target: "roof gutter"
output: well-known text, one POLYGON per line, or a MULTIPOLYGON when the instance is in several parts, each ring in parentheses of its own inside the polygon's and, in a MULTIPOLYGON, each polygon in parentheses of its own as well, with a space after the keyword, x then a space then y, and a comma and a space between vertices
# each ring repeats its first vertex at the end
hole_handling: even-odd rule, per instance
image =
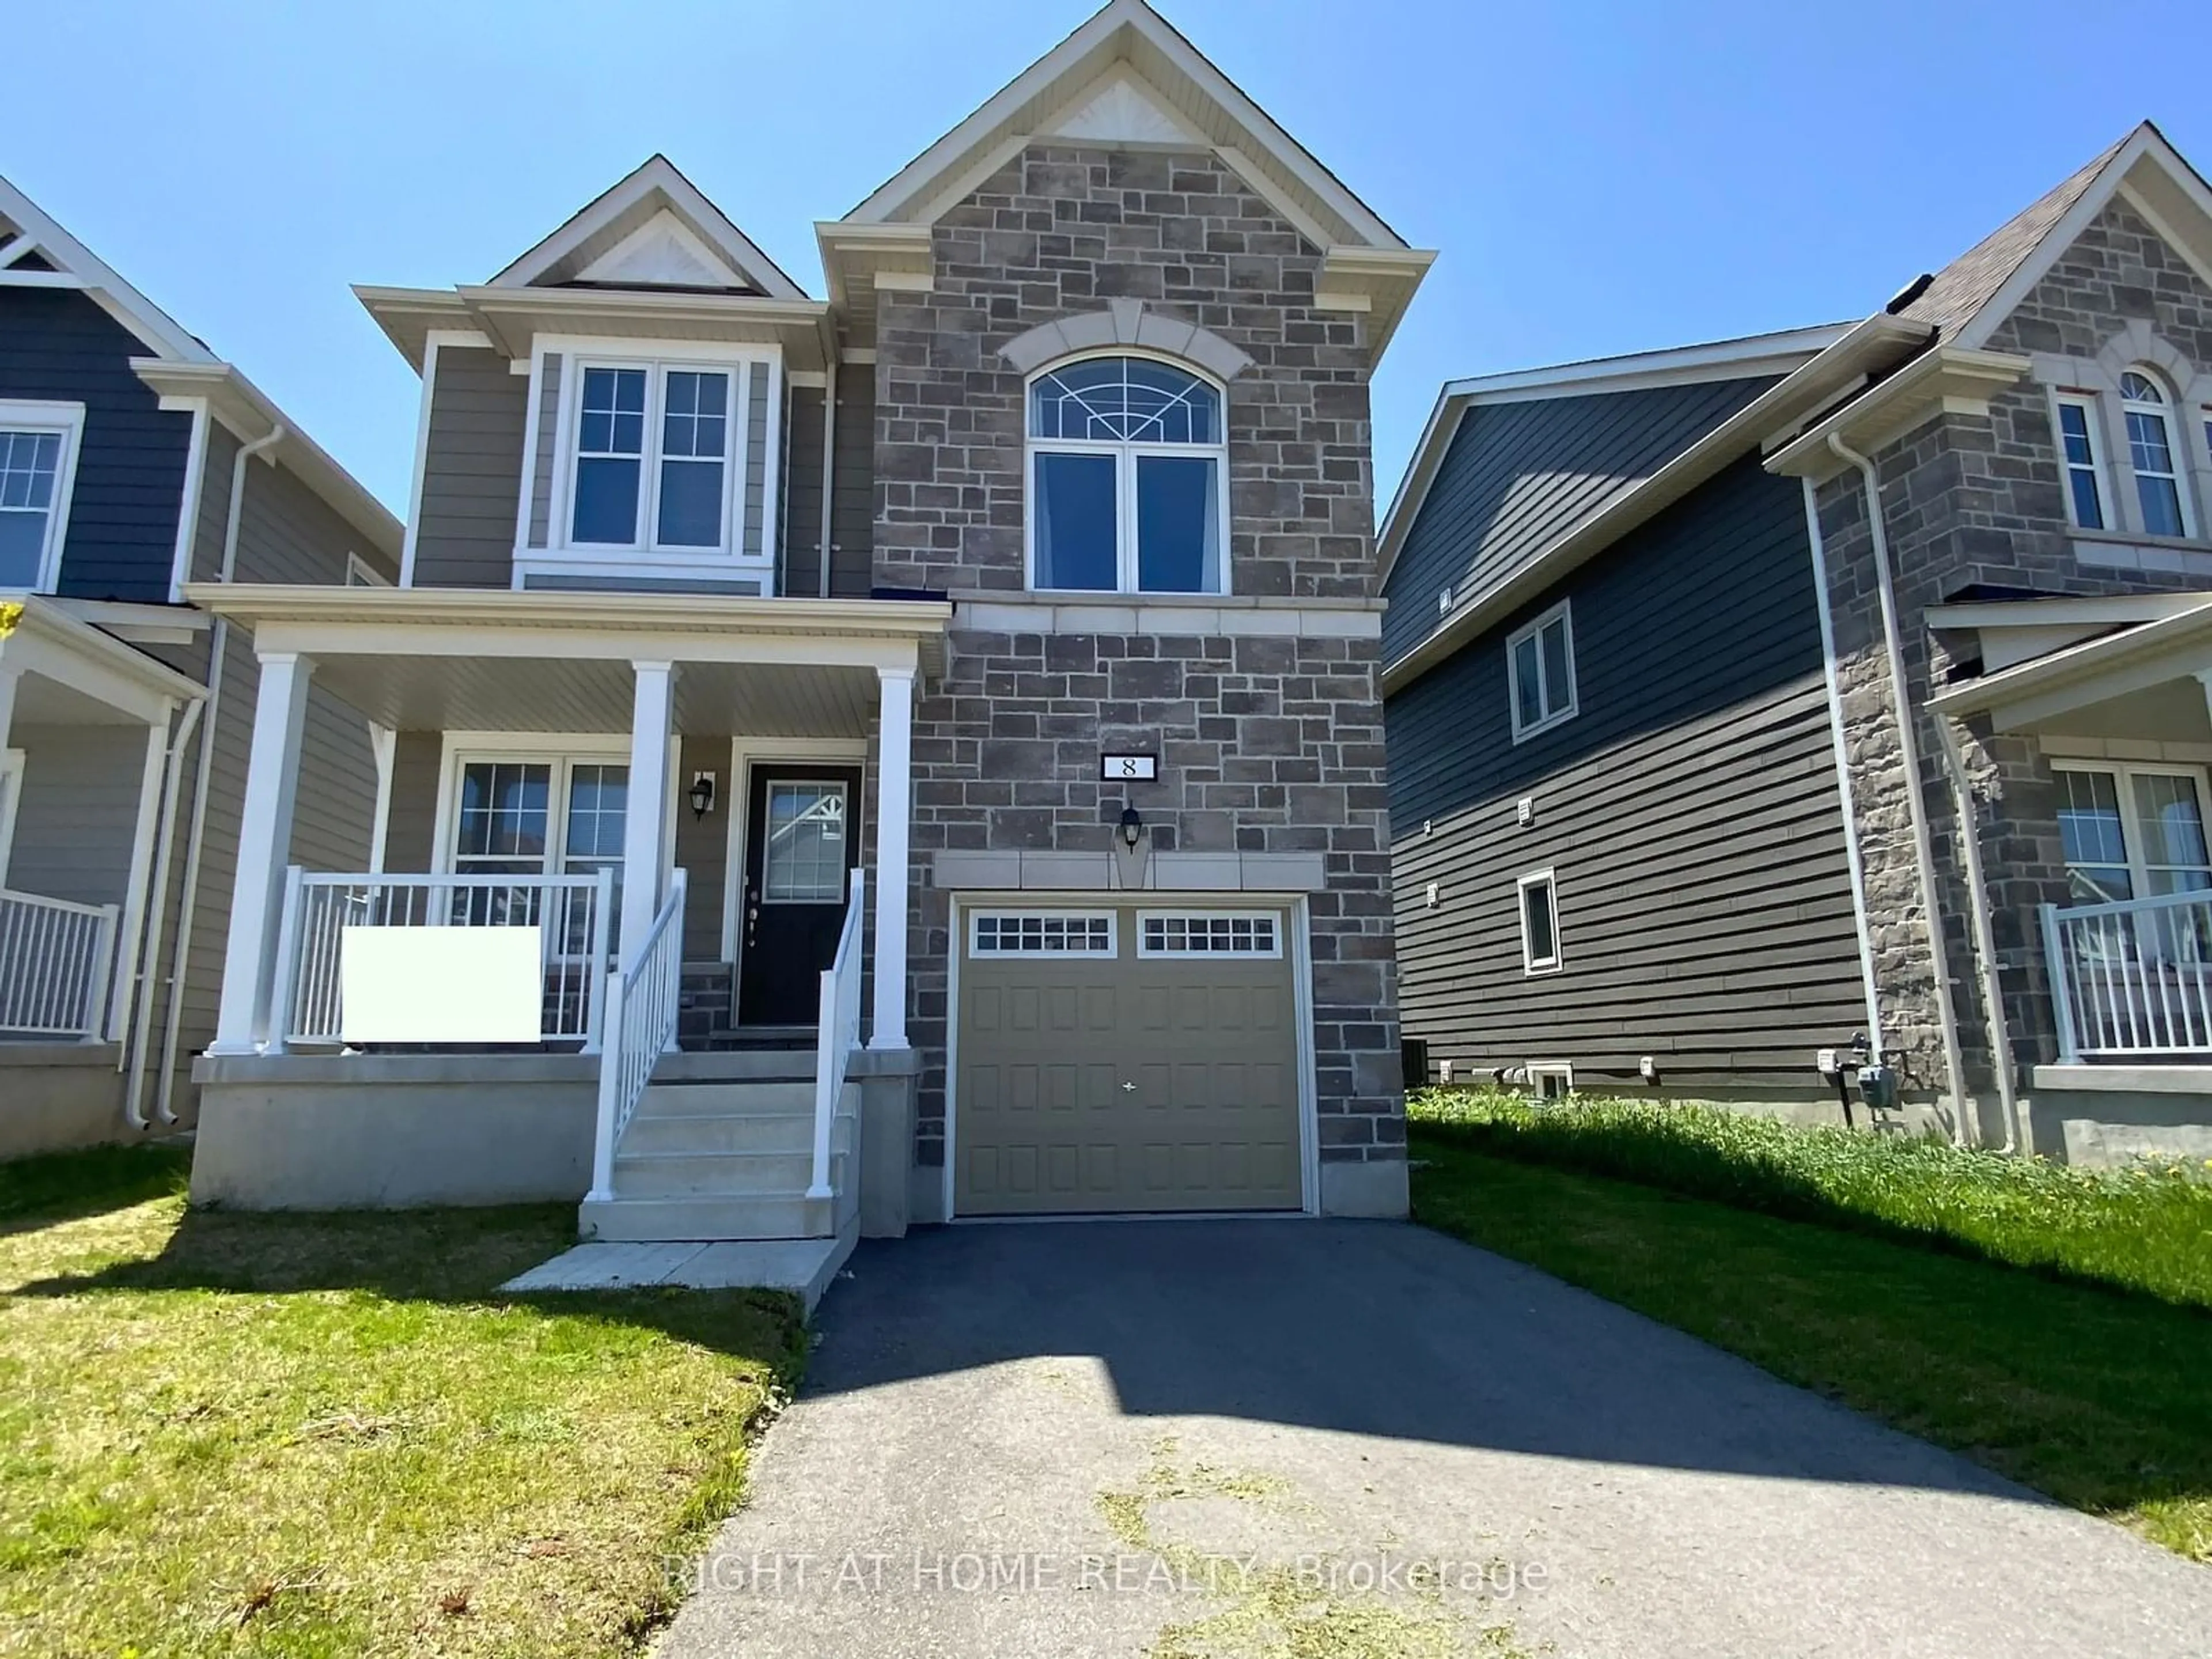
POLYGON ((1385 668, 1382 678, 1386 694, 1411 683, 1559 581, 1602 549, 1686 495, 1773 434, 1806 420, 1866 374, 1884 371, 1924 345, 1933 331, 1927 325, 1880 313, 1867 319, 1638 485, 1561 534, 1475 601, 1453 612, 1425 640, 1385 668))

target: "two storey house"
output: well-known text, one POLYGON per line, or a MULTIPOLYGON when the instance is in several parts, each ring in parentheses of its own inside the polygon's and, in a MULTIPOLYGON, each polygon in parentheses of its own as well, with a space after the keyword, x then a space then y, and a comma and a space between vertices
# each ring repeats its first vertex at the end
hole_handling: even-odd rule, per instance
POLYGON ((1528 1087, 1723 1099, 1836 1117, 1838 1091, 1973 1143, 2087 1161, 2212 1153, 2212 872, 2205 826, 2212 720, 2212 188, 2146 123, 1939 271, 1917 279, 1863 322, 1448 385, 1382 536, 1397 908, 1408 1027, 1433 1075, 1505 1079, 1528 1087))
MULTIPOLYGON (((0 1156, 134 1136, 190 1122, 194 1107, 188 1067, 213 1033, 258 667, 246 637, 185 598, 187 586, 278 580, 331 591, 398 578, 400 524, 256 387, 109 267, 22 192, 0 179, 0 1156)), ((292 856, 344 862, 367 854, 377 793, 379 741, 358 715, 322 695, 307 707, 297 764, 311 806, 291 826, 292 856)))
POLYGON ((192 594, 252 629, 262 674, 222 1023, 199 1073, 208 1091, 195 1192, 235 1203, 361 1203, 579 1196, 586 1234, 604 1238, 842 1238, 952 1216, 1230 1210, 1401 1214, 1406 1194, 1383 793, 1367 380, 1432 256, 1411 247, 1140 0, 1115 0, 849 213, 817 226, 828 297, 810 296, 665 159, 653 158, 489 280, 434 291, 362 289, 362 301, 423 378, 418 463, 400 583, 371 593, 279 586, 192 594), (363 866, 288 859, 310 688, 324 688, 397 737, 375 858, 363 866))

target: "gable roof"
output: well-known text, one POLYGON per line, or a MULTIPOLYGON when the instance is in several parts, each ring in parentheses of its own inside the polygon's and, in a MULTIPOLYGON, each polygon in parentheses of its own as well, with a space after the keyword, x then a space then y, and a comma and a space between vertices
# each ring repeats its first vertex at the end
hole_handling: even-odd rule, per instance
POLYGON ((554 287, 603 281, 611 286, 751 292, 778 300, 805 300, 804 291, 662 155, 655 155, 578 211, 491 279, 490 287, 554 287), (626 263, 620 257, 626 252, 637 256, 626 263))
POLYGON ((1289 209, 1294 222, 1316 225, 1317 245, 1405 249, 1408 244, 1143 0, 1110 0, 1097 12, 844 216, 844 223, 925 222, 1000 165, 1009 145, 1056 131, 1078 138, 1118 114, 1125 124, 1137 104, 1151 106, 1142 118, 1158 125, 1152 142, 1200 142, 1224 151, 1256 191, 1289 209))
POLYGON ((174 362, 214 362, 214 353, 75 238, 12 183, 0 177, 0 286, 67 287, 81 289, 159 356, 174 362))
POLYGON ((1927 289, 1900 310, 1899 315, 1935 325, 1944 343, 1978 349, 2115 196, 2124 197, 2181 255, 2212 282, 2212 190, 2153 123, 2145 121, 1934 276, 1927 289))

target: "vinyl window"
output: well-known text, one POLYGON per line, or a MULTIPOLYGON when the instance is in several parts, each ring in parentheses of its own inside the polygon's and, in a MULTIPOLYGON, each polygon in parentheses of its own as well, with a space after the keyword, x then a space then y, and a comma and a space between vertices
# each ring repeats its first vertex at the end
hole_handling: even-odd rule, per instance
MULTIPOLYGON (((629 789, 629 766, 590 759, 463 758, 458 767, 448 845, 453 874, 479 877, 593 874, 604 868, 613 872, 613 914, 619 915, 629 789)), ((536 922, 538 897, 532 890, 487 888, 465 890, 466 920, 477 923, 536 922)), ((564 950, 582 951, 586 911, 572 899, 564 902, 564 950)))
POLYGON ((1117 950, 1115 914, 1110 912, 1030 913, 976 912, 969 921, 969 956, 1000 958, 1062 958, 1071 957, 1113 957, 1117 950))
POLYGON ((1522 876, 1517 881, 1517 903, 1524 970, 1529 975, 1557 972, 1562 966, 1555 872, 1547 868, 1522 876))
POLYGON ((2069 516, 2076 527, 2100 531, 2108 527, 2106 503, 2107 493, 2095 401, 2089 394, 2062 393, 2055 400, 2069 516))
POLYGON ((2138 368, 2121 376, 2122 407, 2144 533, 2159 536, 2185 537, 2195 534, 2189 495, 2181 479, 2175 430, 2169 418, 2170 400, 2157 379, 2138 368))
POLYGON ((0 592, 52 592, 56 585, 66 529, 83 417, 82 404, 47 404, 0 400, 0 592))
POLYGON ((2059 823, 2072 902, 2078 904, 2104 903, 2212 889, 2212 845, 2207 845, 2203 774, 2191 769, 2069 763, 2055 769, 2060 795, 2059 823))
POLYGON ((727 549, 731 543, 737 421, 733 401, 738 376, 735 368, 665 363, 633 364, 586 362, 580 366, 571 448, 569 540, 574 546, 695 553, 727 549))
POLYGON ((1572 718, 1578 711, 1575 671, 1571 603, 1564 600, 1510 636, 1506 646, 1514 740, 1519 741, 1572 718))
POLYGON ((1573 1071, 1571 1063, 1562 1061, 1531 1062, 1523 1068, 1528 1079, 1531 1092, 1538 1101, 1564 1101, 1574 1092, 1573 1071))
POLYGON ((1173 363, 1124 356, 1081 359, 1040 374, 1030 387, 1028 429, 1030 578, 1032 589, 1214 595, 1228 592, 1229 524, 1224 393, 1217 386, 1173 363))
POLYGON ((1272 913, 1146 913, 1139 916, 1139 957, 1147 958, 1194 957, 1277 958, 1281 955, 1279 918, 1272 913))

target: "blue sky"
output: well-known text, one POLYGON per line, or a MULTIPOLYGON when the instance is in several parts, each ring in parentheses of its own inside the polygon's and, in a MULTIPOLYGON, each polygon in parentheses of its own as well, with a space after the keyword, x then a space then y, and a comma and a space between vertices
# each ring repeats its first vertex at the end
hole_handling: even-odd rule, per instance
MULTIPOLYGON (((1516 5, 1491 0, 1161 0, 1168 17, 1407 238, 1443 252, 1375 384, 1377 489, 1386 501, 1442 379, 1865 315, 1917 273, 1947 260, 2146 116, 2212 171, 2212 107, 2197 79, 2153 71, 2212 61, 2212 8, 2125 1, 2089 12, 2055 0, 1516 5)), ((406 509, 418 385, 349 292, 354 282, 438 286, 484 279, 653 150, 663 150, 810 292, 822 291, 811 222, 842 214, 1088 15, 1085 0, 593 3, 311 4, 78 1, 15 11, 2 173, 262 386, 398 512, 406 509)))

